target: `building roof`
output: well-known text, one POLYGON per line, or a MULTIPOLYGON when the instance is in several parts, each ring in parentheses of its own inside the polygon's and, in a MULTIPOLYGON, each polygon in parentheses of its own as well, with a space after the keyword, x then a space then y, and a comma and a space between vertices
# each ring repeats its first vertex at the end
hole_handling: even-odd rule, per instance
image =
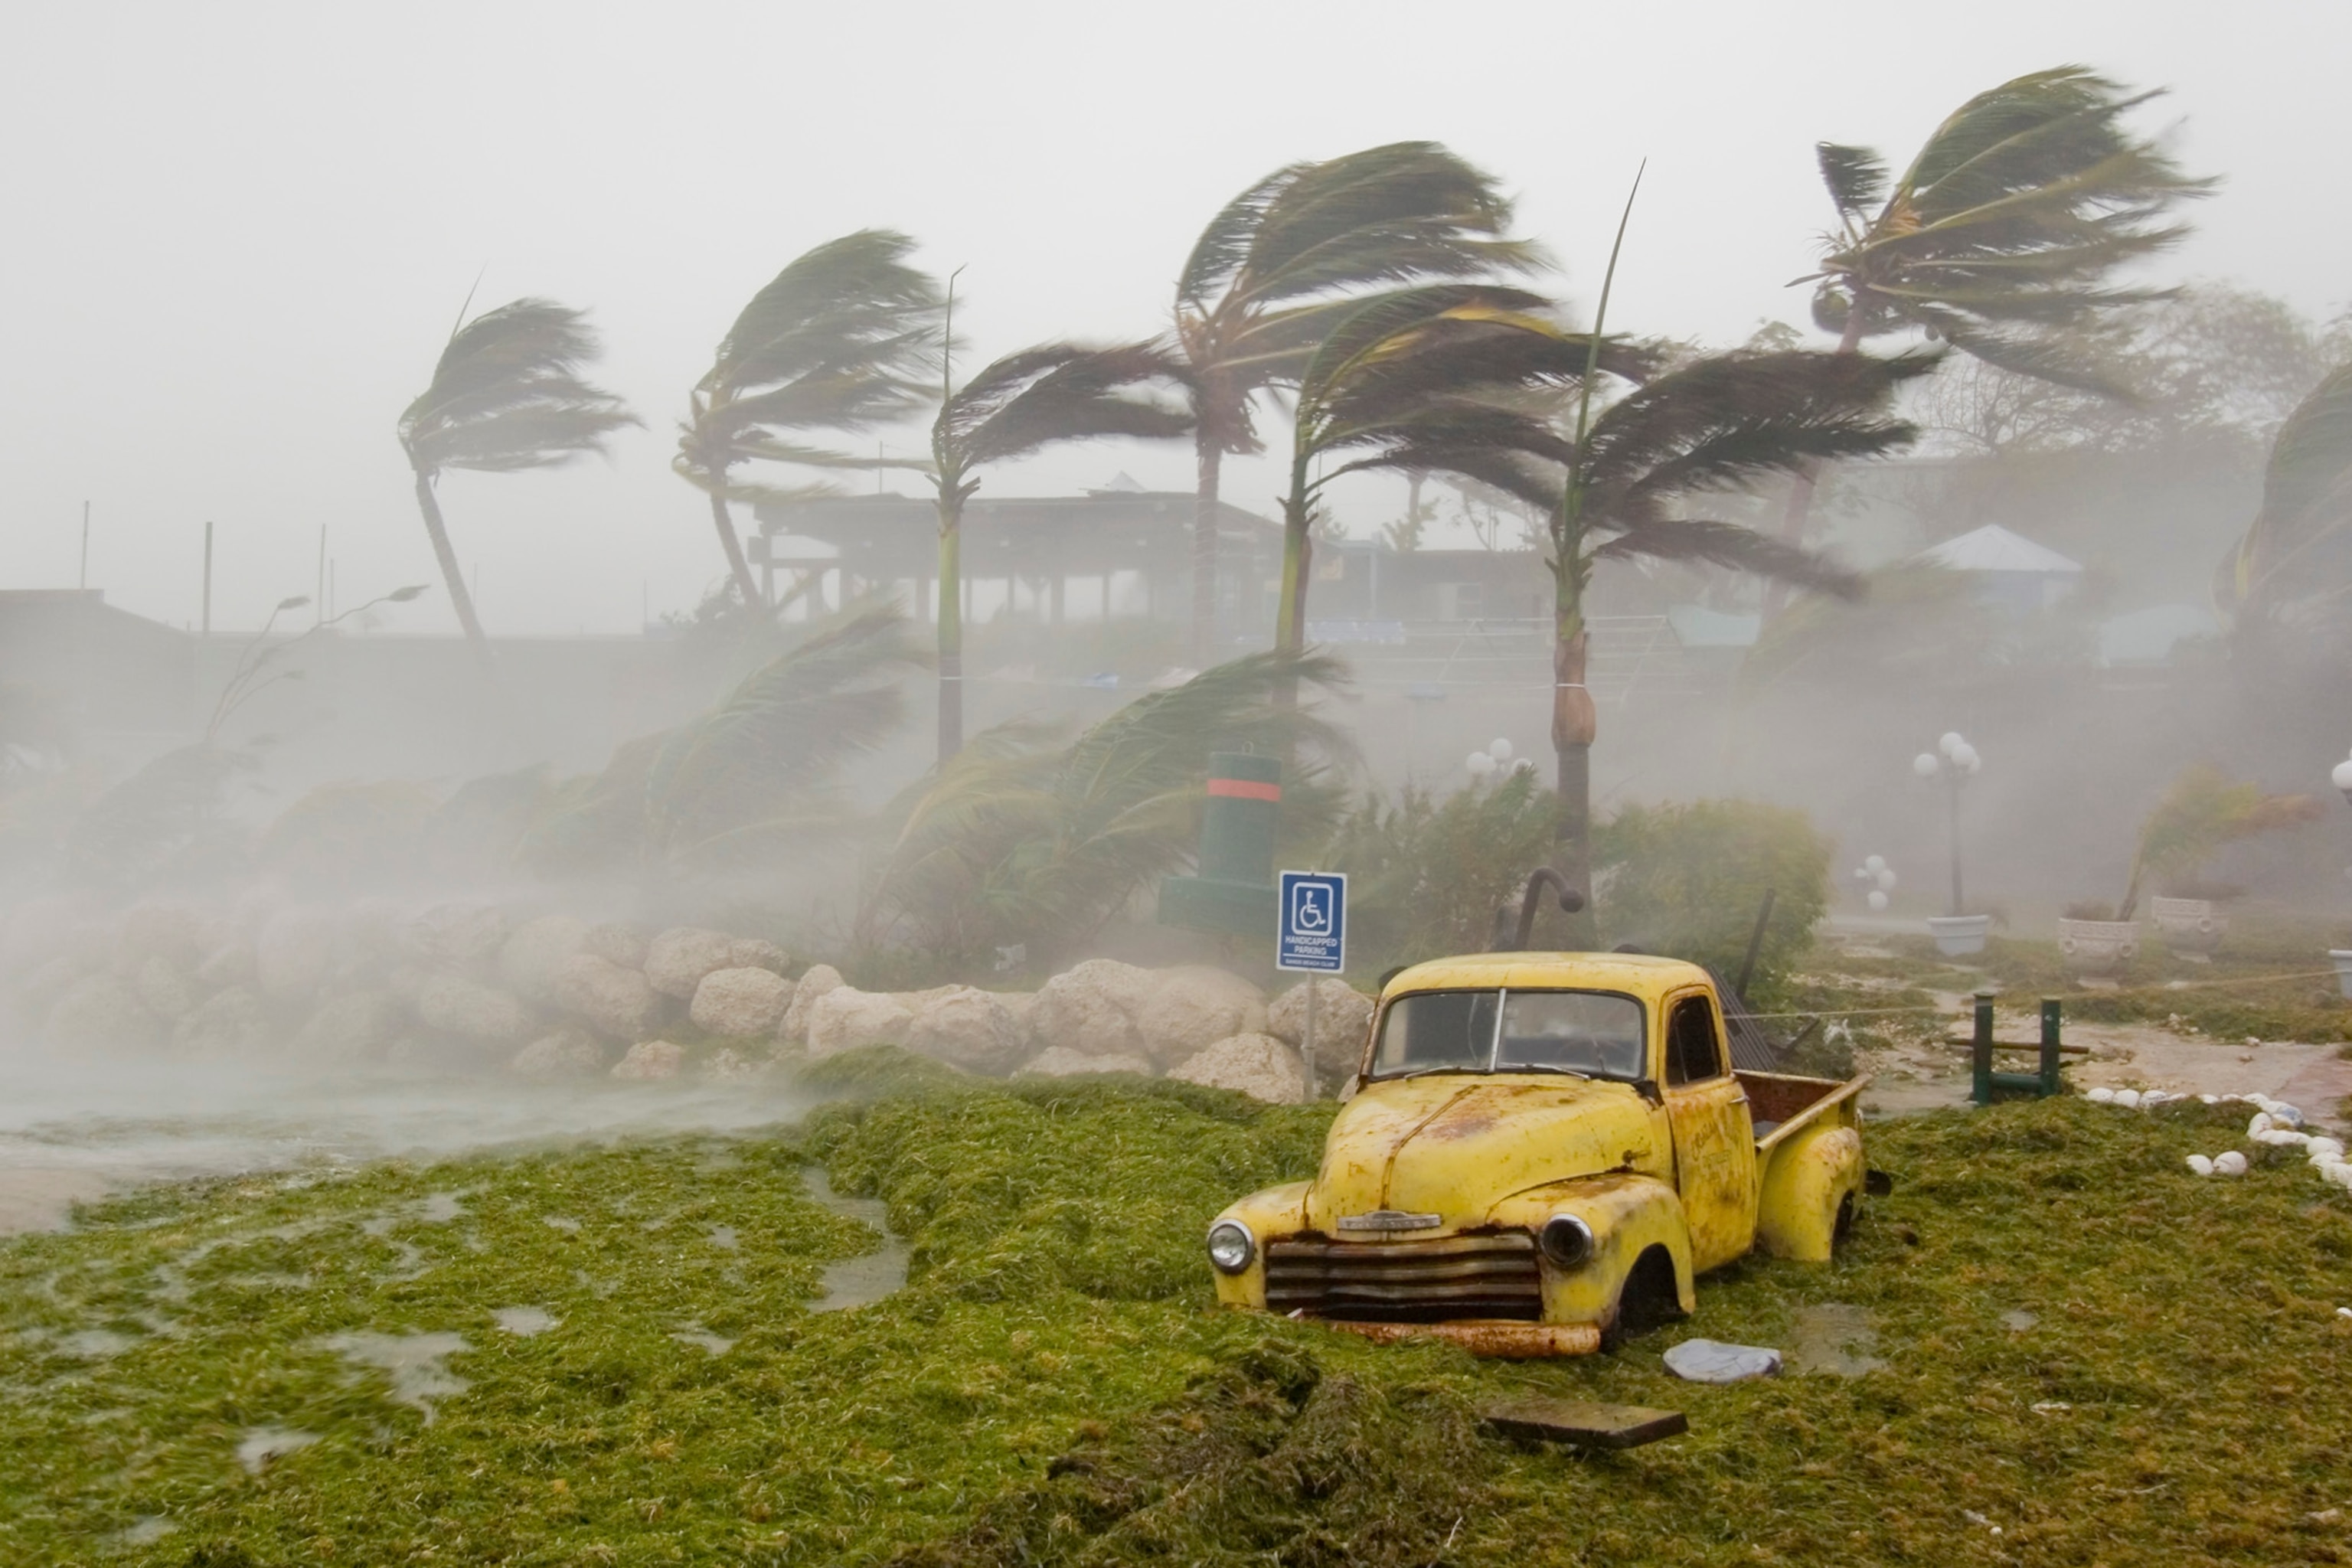
POLYGON ((2075 574, 2084 570, 2080 563, 1996 524, 1988 524, 1977 530, 1944 542, 1922 552, 1914 559, 1959 572, 2032 574, 2075 574))

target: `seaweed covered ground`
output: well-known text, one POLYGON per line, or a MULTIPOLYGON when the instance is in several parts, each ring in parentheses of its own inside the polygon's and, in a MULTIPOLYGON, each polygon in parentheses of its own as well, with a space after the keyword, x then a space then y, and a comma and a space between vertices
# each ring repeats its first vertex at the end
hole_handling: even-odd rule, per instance
POLYGON ((2182 1156, 2242 1143, 2237 1114, 2190 1104, 2139 1115, 2069 1100, 1874 1125, 1873 1162, 1896 1177, 1832 1268, 1744 1263, 1703 1282, 1699 1314, 1603 1359, 1540 1364, 1477 1363, 1444 1346, 1381 1350, 1313 1328, 1213 1310, 1198 1247, 1205 1220, 1234 1193, 1310 1169, 1330 1107, 1276 1109, 1185 1085, 1109 1080, 952 1085, 886 1052, 825 1066, 842 1100, 793 1129, 154 1189, 84 1211, 77 1229, 0 1244, 0 1562, 193 1564, 1121 1563, 2304 1563, 2352 1559, 2352 1206, 2275 1150, 2238 1182, 2195 1179, 2182 1156), (1482 1436, 1475 1404, 1505 1390, 1670 1405, 1689 1413, 1688 1436, 1596 1457, 1482 1436), (913 1251, 908 1288, 854 1310, 816 1311, 825 1268, 882 1239, 805 1195, 812 1161, 843 1191, 879 1194, 913 1251), (1719 1389, 1674 1382, 1659 1353, 1689 1333, 1784 1346, 1818 1369, 1719 1389))

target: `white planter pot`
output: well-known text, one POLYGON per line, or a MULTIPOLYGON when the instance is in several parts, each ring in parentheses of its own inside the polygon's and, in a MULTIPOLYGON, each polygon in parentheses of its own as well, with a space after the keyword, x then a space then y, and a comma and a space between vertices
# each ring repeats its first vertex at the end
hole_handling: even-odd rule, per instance
POLYGON ((2151 900, 2150 915, 2163 943, 2173 954, 2189 957, 2206 957, 2218 949, 2228 928, 2228 918, 2210 900, 2158 897, 2151 900))
POLYGON ((2058 921, 2060 952, 2071 969, 2079 974, 2104 976, 2126 967, 2137 952, 2139 929, 2137 921, 2110 921, 2062 919, 2058 921))
POLYGON ((1931 917, 1926 921, 1939 952, 1946 956, 1956 957, 1981 953, 1985 947, 1991 917, 1988 915, 1931 917))
POLYGON ((2334 963, 2339 983, 2339 990, 2347 1000, 2352 1000, 2352 950, 2329 950, 2328 955, 2334 963))

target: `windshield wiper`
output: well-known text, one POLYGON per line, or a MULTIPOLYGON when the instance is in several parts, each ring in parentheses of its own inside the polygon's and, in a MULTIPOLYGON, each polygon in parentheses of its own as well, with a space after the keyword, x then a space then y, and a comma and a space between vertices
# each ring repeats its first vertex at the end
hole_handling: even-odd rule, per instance
POLYGON ((1546 1073, 1572 1077, 1588 1081, 1593 1081, 1596 1075, 1552 1064, 1536 1064, 1529 1063, 1496 1067, 1494 1070, 1497 1073, 1546 1073))

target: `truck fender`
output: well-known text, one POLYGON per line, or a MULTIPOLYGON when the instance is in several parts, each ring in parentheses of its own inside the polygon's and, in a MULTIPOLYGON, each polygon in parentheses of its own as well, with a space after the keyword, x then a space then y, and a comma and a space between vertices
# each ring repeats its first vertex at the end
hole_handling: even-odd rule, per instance
POLYGON ((1554 1214, 1568 1212, 1583 1220, 1594 1237, 1593 1257, 1577 1268, 1562 1270, 1546 1258, 1541 1264, 1546 1323, 1608 1323, 1616 1310, 1625 1281, 1646 1254, 1661 1248, 1673 1265, 1677 1308, 1686 1315, 1696 1308, 1687 1225, 1679 1196, 1669 1184, 1628 1171, 1549 1183, 1509 1196, 1495 1205, 1487 1216, 1491 1224, 1536 1231, 1554 1214))
POLYGON ((1838 1121, 1801 1129, 1770 1150, 1759 1184, 1758 1243, 1770 1256, 1809 1262, 1827 1262, 1832 1258, 1840 1216, 1860 1203, 1866 1174, 1859 1131, 1838 1121))

